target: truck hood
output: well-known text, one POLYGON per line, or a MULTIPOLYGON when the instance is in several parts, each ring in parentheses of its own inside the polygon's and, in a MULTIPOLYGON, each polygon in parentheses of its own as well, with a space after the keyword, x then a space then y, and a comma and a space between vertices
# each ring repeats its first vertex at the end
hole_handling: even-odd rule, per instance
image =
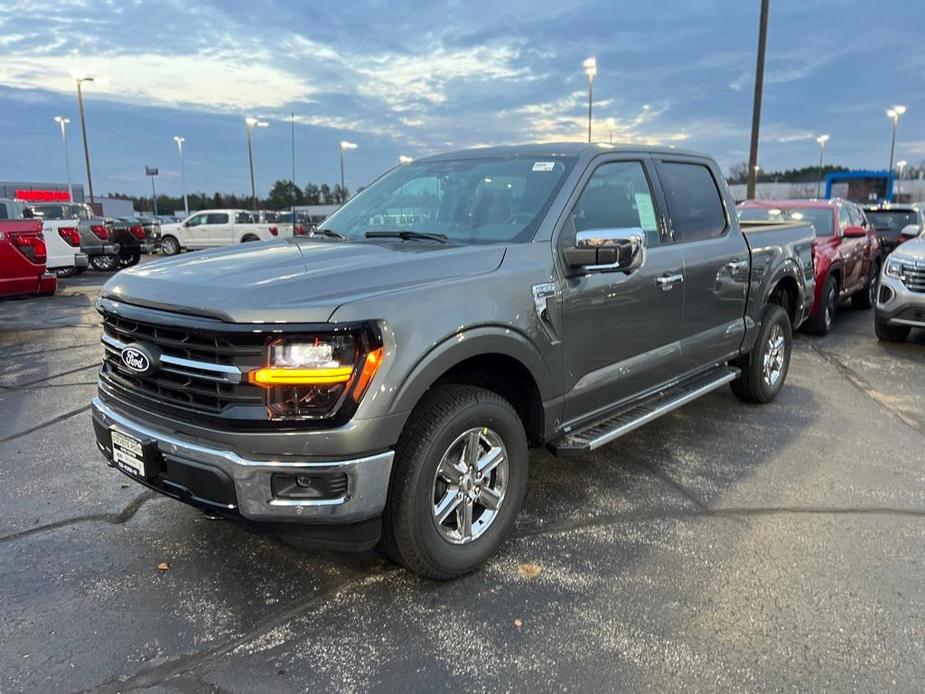
POLYGON ((228 322, 327 322, 338 306, 370 296, 422 287, 451 279, 490 273, 500 266, 506 248, 502 246, 459 246, 411 241, 375 243, 357 243, 303 239, 285 239, 193 253, 145 264, 121 271, 104 285, 101 296, 126 303, 169 311, 209 317, 228 322))

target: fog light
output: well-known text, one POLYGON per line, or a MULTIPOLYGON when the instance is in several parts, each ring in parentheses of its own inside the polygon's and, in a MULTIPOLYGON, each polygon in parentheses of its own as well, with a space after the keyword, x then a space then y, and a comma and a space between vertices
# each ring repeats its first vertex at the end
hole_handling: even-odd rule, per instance
POLYGON ((347 496, 348 478, 346 473, 335 472, 310 475, 273 474, 271 478, 271 489, 273 497, 281 499, 324 500, 335 500, 347 496))

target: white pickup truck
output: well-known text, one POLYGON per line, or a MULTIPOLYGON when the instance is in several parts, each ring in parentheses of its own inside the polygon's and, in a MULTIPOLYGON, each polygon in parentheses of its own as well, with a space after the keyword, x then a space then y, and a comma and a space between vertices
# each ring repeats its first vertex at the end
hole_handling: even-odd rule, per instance
MULTIPOLYGON (((77 223, 72 220, 43 220, 42 234, 45 241, 47 254, 46 267, 49 272, 53 272, 60 277, 66 277, 83 272, 88 266, 88 255, 80 251, 81 238, 77 223)), ((31 218, 31 214, 19 201, 10 199, 0 199, 0 219, 18 219, 31 218)))
POLYGON ((180 223, 161 225, 161 251, 166 255, 175 255, 184 249, 193 250, 211 248, 254 241, 268 240, 292 235, 292 228, 270 223, 258 223, 255 213, 238 209, 209 209, 196 212, 180 223))

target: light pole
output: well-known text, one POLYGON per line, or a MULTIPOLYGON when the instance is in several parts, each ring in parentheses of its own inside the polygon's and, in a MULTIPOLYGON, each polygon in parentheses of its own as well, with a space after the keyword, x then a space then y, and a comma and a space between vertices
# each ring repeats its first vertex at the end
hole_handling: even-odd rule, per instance
POLYGON ((87 136, 81 86, 83 82, 90 82, 94 81, 94 77, 85 77, 81 78, 77 78, 76 82, 79 106, 79 110, 84 150, 90 200, 91 205, 94 204, 94 197, 91 172, 90 159, 87 136))
MULTIPOLYGON (((886 111, 887 116, 892 120, 892 132, 890 156, 890 162, 888 171, 890 179, 893 174, 893 170, 896 134, 899 119, 906 111, 906 106, 896 105, 886 111)), ((889 198, 892 199, 892 190, 890 195, 889 198)))
POLYGON ((907 165, 907 161, 903 160, 899 160, 896 164, 898 170, 897 185, 897 191, 896 193, 898 199, 901 194, 901 182, 903 174, 904 169, 907 165))
POLYGON ((247 138, 250 178, 252 190, 252 209, 257 211, 257 200, 253 165, 252 144, 252 131, 254 127, 268 127, 268 123, 252 117, 245 118, 247 138))
POLYGON ((183 193, 185 218, 189 218, 189 210, 187 194, 185 183, 185 173, 183 151, 183 143, 186 139, 182 137, 176 136, 172 139, 177 143, 181 175, 181 181, 183 193))
POLYGON ((70 170, 68 149, 67 145, 66 126, 70 121, 68 118, 60 116, 55 116, 54 118, 55 122, 59 124, 62 138, 68 188, 68 194, 71 202, 73 202, 73 191, 70 170))
POLYGON ((340 177, 341 193, 343 197, 343 202, 346 202, 347 197, 345 185, 344 160, 344 150, 353 150, 357 148, 357 144, 346 141, 341 141, 339 146, 340 160, 340 177))
POLYGON ((596 58, 590 57, 581 63, 588 80, 588 142, 592 142, 592 114, 593 92, 593 80, 597 73, 597 67, 596 58))
POLYGON ((746 197, 753 198, 755 194, 760 128, 761 106, 762 100, 769 7, 769 0, 761 0, 761 5, 759 21, 759 31, 756 64, 756 71, 754 87, 752 122, 749 155, 749 174, 746 197))
POLYGON ((819 162, 817 178, 816 197, 818 199, 821 195, 821 183, 823 167, 823 160, 825 144, 831 138, 827 133, 816 138, 818 144, 820 149, 819 154, 819 162))

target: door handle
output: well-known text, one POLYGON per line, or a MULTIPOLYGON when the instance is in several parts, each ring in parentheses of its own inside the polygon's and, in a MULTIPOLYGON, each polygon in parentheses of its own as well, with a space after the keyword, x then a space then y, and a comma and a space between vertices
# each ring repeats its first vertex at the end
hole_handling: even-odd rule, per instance
POLYGON ((733 260, 735 261, 728 262, 725 266, 729 273, 733 275, 744 271, 748 269, 749 264, 747 260, 733 260))
POLYGON ((656 277, 656 282, 663 291, 669 291, 677 284, 683 283, 683 274, 678 273, 674 274, 667 273, 657 278, 656 277))

